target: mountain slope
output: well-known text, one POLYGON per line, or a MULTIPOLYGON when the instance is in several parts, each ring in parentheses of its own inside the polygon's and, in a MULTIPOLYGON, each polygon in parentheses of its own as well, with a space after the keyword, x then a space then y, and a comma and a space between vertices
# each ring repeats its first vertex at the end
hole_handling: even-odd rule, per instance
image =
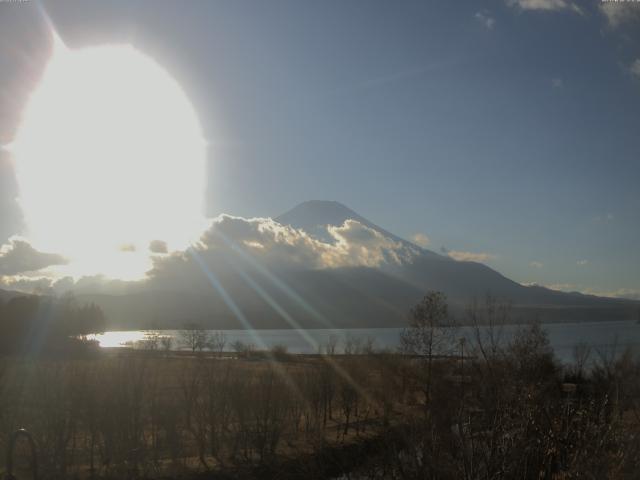
POLYGON ((426 255, 445 258, 431 251, 418 246, 399 237, 371 222, 344 205, 335 201, 311 200, 302 203, 274 219, 279 223, 303 230, 316 238, 326 241, 333 241, 327 230, 327 226, 340 226, 347 220, 352 219, 380 233, 386 237, 417 250, 426 255))
MULTIPOLYGON (((425 249, 419 249, 421 254, 410 263, 382 267, 385 272, 422 291, 433 290, 443 291, 456 309, 460 310, 473 299, 480 299, 489 294, 513 304, 515 308, 541 319, 552 321, 566 319, 593 318, 596 314, 602 316, 604 311, 609 318, 626 318, 637 304, 632 301, 560 292, 537 286, 524 286, 507 278, 498 272, 483 264, 465 261, 457 261, 425 249)), ((416 248, 420 248, 392 234, 364 218, 338 202, 310 201, 301 204, 276 219, 281 222, 304 230, 313 236, 324 233, 328 225, 340 226, 348 217, 356 220, 388 237, 416 248)))
POLYGON ((256 272, 247 272, 253 281, 259 285, 260 293, 238 277, 226 276, 224 283, 226 291, 242 312, 242 319, 236 315, 218 292, 211 288, 208 292, 196 291, 149 291, 121 296, 98 294, 79 295, 78 300, 82 302, 94 302, 104 310, 111 329, 179 328, 188 323, 196 322, 213 329, 242 329, 248 326, 259 329, 314 328, 359 328, 403 325, 406 321, 408 309, 420 299, 423 292, 415 286, 375 269, 357 267, 325 270, 312 270, 281 273, 279 279, 286 289, 256 272))
POLYGON ((303 203, 274 220, 294 227, 325 241, 332 241, 327 226, 340 226, 351 218, 418 253, 411 262, 384 265, 379 268, 353 267, 322 269, 273 269, 267 277, 260 268, 246 269, 244 278, 233 268, 226 269, 217 264, 216 275, 226 291, 227 298, 202 278, 202 283, 176 284, 167 291, 148 290, 125 296, 84 295, 81 300, 94 302, 103 308, 113 328, 179 328, 187 322, 197 322, 210 328, 333 328, 396 327, 406 325, 409 310, 429 290, 443 291, 447 296, 453 313, 462 318, 466 306, 475 299, 481 300, 487 293, 514 304, 514 320, 573 321, 634 318, 637 303, 620 300, 559 292, 540 287, 522 286, 483 264, 458 261, 418 247, 390 233, 337 202, 312 201, 303 203), (229 306, 229 297, 235 305, 229 306))

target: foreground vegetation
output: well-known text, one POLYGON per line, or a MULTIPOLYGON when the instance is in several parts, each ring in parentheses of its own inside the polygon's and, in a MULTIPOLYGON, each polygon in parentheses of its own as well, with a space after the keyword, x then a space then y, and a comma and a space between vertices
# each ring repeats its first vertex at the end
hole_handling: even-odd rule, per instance
MULTIPOLYGON (((432 292, 412 311, 411 324, 402 337, 402 352, 376 352, 364 342, 345 355, 334 355, 335 345, 328 345, 321 356, 295 356, 282 349, 269 353, 243 352, 231 357, 211 353, 147 351, 98 352, 78 358, 8 356, 0 360, 0 461, 4 461, 9 433, 24 426, 37 443, 40 478, 216 478, 289 478, 498 479, 636 478, 640 457, 640 363, 631 353, 591 352, 584 346, 576 346, 574 365, 561 367, 555 363, 544 332, 536 324, 522 328, 515 337, 504 338, 502 328, 509 320, 509 310, 492 300, 469 307, 467 322, 477 326, 473 341, 459 341, 451 324, 443 296, 432 292)), ((22 444, 16 451, 19 466, 28 471, 28 453, 22 444)))

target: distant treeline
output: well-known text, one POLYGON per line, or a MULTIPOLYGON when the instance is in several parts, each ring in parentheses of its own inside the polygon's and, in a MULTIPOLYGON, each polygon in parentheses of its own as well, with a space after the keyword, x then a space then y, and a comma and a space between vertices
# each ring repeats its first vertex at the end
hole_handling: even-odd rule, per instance
POLYGON ((0 299, 0 352, 7 353, 16 353, 46 350, 52 347, 69 346, 73 341, 69 339, 105 331, 105 318, 101 308, 93 304, 79 305, 73 296, 68 295, 61 298, 57 298, 37 296, 20 296, 14 297, 5 302, 0 299))

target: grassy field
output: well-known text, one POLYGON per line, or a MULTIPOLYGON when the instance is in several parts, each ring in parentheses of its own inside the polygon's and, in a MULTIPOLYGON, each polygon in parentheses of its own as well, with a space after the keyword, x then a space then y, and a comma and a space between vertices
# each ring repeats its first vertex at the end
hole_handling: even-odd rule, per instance
MULTIPOLYGON (((502 345, 483 329, 463 355, 416 354, 417 346, 431 346, 438 330, 416 330, 404 341, 406 347, 416 347, 401 354, 364 351, 349 355, 291 355, 282 349, 272 352, 247 352, 238 355, 130 350, 97 350, 72 358, 32 358, 11 356, 0 359, 0 461, 4 462, 9 433, 25 427, 36 440, 40 478, 325 478, 457 479, 563 479, 568 478, 635 479, 640 461, 640 361, 629 352, 621 355, 602 355, 587 366, 585 347, 576 348, 576 363, 562 367, 555 362, 544 332, 533 324, 502 345)), ((24 443, 16 448, 17 471, 27 478, 29 456, 24 443)))
MULTIPOLYGON (((267 465, 279 459, 311 454, 333 444, 347 444, 378 435, 394 421, 394 408, 401 404, 402 389, 396 384, 399 378, 396 371, 402 363, 391 357, 350 356, 341 358, 292 356, 278 360, 256 353, 254 359, 217 358, 213 355, 161 354, 122 350, 101 353, 85 359, 5 359, 1 362, 0 427, 6 433, 24 427, 35 437, 39 451, 40 470, 59 477, 101 475, 105 476, 134 475, 147 476, 183 475, 189 472, 233 469, 237 465, 267 465)), ((5 434, 0 440, 2 452, 6 449, 5 434)))

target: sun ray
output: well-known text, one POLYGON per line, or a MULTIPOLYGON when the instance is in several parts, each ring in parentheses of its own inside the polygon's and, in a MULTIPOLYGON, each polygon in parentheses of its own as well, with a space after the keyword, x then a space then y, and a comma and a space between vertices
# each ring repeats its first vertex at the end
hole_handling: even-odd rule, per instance
POLYGON ((246 262, 257 270, 262 274, 284 293, 293 300, 308 313, 327 328, 332 328, 331 322, 319 312, 294 290, 288 285, 265 267, 261 263, 255 259, 243 249, 236 244, 220 231, 215 231, 215 234, 219 236, 222 240, 228 246, 246 262))
MULTIPOLYGON (((310 345, 314 346, 314 350, 318 351, 318 344, 274 299, 251 278, 237 267, 235 267, 238 272, 241 276, 256 292, 260 296, 286 320, 297 332, 301 333, 303 337, 310 345)), ((343 368, 337 361, 330 356, 323 356, 324 360, 335 373, 348 383, 364 398, 371 402, 371 398, 362 385, 355 381, 348 371, 343 368)), ((255 267, 268 278, 278 280, 279 284, 285 287, 283 291, 288 294, 293 291, 278 279, 266 268, 252 258, 220 232, 216 232, 224 242, 231 247, 233 251, 239 254, 246 262, 255 267)), ((201 268, 205 269, 212 274, 196 253, 196 257, 201 268)), ((293 300, 301 301, 303 306, 309 306, 297 293, 293 300)), ((195 252, 194 248, 189 250, 195 252)), ((312 311, 320 315, 313 309, 312 311)))
POLYGON ((228 293, 212 270, 208 266, 194 247, 190 247, 188 250, 189 255, 192 257, 211 285, 220 296, 225 304, 240 323, 241 323, 242 327, 248 331, 254 341, 261 349, 266 350, 267 347, 263 340, 256 334, 254 329, 249 320, 228 293))

